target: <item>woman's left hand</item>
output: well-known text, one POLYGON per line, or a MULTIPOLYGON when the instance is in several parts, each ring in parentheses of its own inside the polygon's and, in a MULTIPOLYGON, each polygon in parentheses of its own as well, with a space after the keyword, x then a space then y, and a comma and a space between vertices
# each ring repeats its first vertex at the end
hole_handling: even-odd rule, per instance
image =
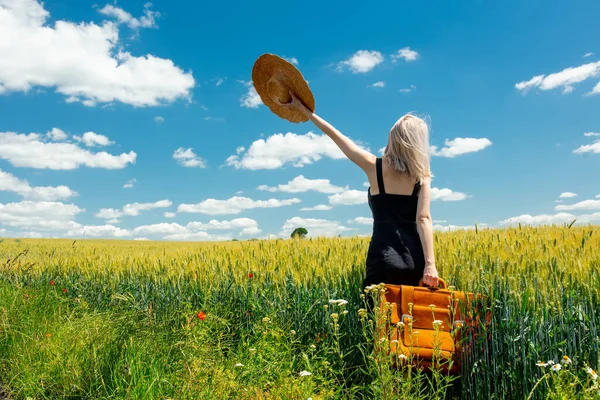
POLYGON ((279 105, 288 108, 292 109, 296 109, 302 112, 307 116, 311 114, 311 112, 294 94, 290 89, 289 93, 292 100, 288 103, 281 103, 278 99, 277 101, 279 105))

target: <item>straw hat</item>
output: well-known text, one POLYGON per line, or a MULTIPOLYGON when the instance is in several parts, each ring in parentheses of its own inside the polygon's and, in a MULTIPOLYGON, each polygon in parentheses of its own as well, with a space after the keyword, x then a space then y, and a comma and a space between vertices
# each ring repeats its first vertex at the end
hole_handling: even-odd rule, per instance
POLYGON ((252 81, 257 92, 265 105, 274 113, 282 118, 295 123, 308 121, 306 115, 299 110, 286 108, 278 104, 277 100, 284 104, 291 102, 290 90, 307 108, 314 112, 315 108, 315 101, 312 93, 300 71, 293 65, 281 57, 271 54, 263 54, 256 61, 253 67, 252 74, 252 81))

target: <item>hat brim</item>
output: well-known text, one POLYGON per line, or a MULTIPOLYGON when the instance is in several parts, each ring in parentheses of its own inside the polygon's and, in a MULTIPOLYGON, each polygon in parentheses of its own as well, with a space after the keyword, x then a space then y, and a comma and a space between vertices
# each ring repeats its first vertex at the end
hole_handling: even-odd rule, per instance
POLYGON ((299 110, 285 107, 278 104, 277 100, 284 104, 290 101, 289 90, 293 93, 307 108, 313 112, 315 111, 315 102, 314 97, 306 81, 298 69, 289 62, 278 56, 271 54, 264 54, 256 60, 252 70, 252 81, 257 92, 264 104, 275 114, 282 118, 294 123, 304 122, 308 121, 308 117, 299 110))

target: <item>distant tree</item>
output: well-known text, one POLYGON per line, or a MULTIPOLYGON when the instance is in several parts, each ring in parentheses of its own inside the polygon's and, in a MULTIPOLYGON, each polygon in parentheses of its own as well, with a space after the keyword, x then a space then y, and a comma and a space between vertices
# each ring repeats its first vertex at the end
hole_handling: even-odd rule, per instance
POLYGON ((305 228, 301 227, 297 228, 291 233, 291 238, 293 238, 297 237, 302 239, 303 238, 308 234, 308 232, 305 228))

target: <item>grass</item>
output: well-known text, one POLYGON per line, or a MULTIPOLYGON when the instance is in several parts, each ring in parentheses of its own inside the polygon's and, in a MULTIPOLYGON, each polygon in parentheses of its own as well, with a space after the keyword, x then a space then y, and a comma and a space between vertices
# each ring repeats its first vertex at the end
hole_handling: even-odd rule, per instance
POLYGON ((368 238, 343 238, 212 243, 183 243, 6 239, 0 243, 0 382, 13 399, 285 399, 414 398, 509 398, 600 398, 595 372, 598 368, 600 306, 600 234, 597 227, 561 227, 492 229, 435 233, 436 260, 441 276, 457 288, 488 295, 492 321, 488 335, 490 340, 478 343, 463 364, 460 379, 453 381, 448 376, 384 369, 385 360, 373 353, 371 324, 362 311, 361 289, 368 238), (331 304, 330 299, 345 299, 348 305, 331 304), (562 368, 537 365, 551 360, 562 368), (571 362, 560 364, 566 354, 571 362))

